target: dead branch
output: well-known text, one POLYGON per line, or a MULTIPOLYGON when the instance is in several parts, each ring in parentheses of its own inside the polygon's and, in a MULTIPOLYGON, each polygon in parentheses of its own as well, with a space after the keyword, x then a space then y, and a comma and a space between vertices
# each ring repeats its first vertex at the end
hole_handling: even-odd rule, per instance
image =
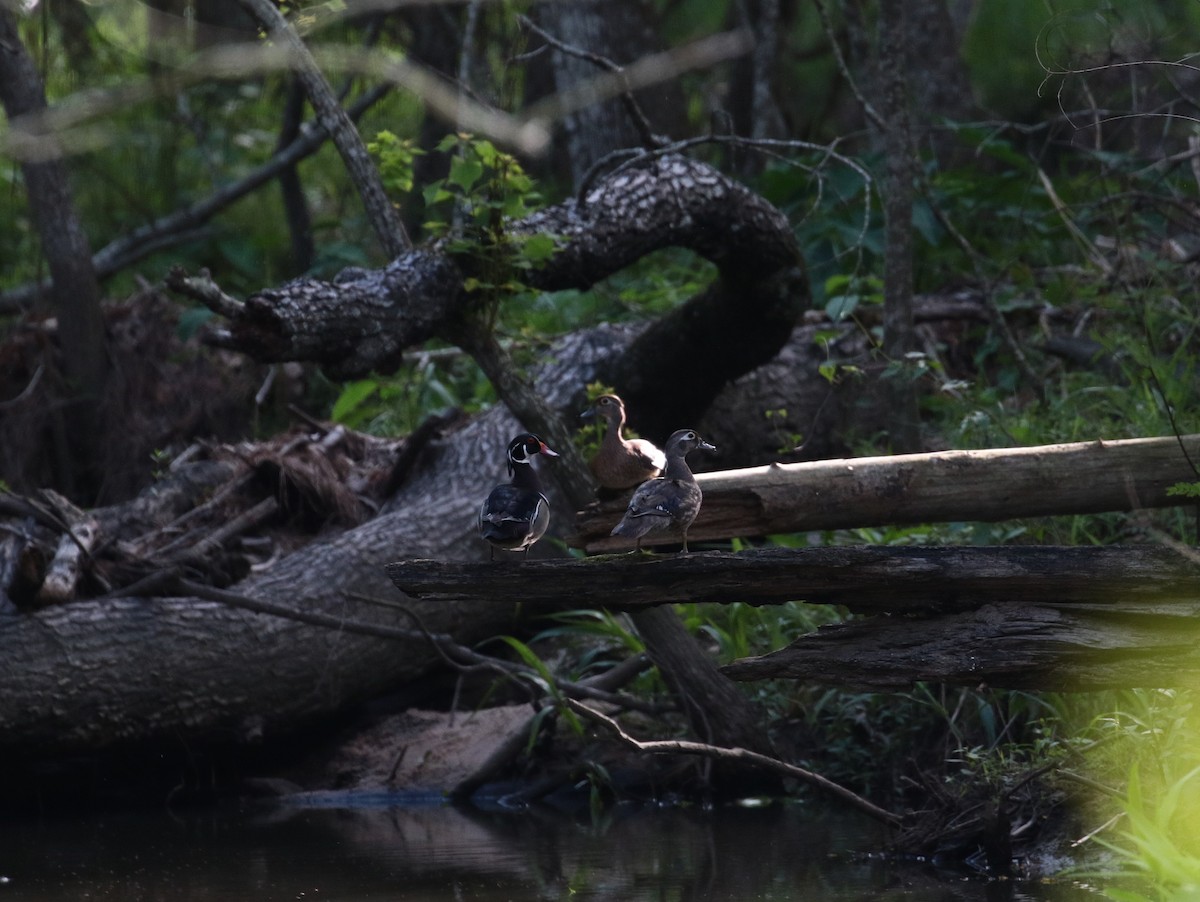
POLYGON ((564 703, 572 710, 600 724, 627 745, 639 751, 654 754, 670 753, 701 756, 765 769, 784 777, 798 780, 829 794, 887 826, 898 827, 903 821, 902 816, 882 809, 848 789, 816 773, 765 755, 742 748, 726 748, 697 742, 680 740, 640 741, 627 734, 616 721, 591 707, 567 698, 564 703))

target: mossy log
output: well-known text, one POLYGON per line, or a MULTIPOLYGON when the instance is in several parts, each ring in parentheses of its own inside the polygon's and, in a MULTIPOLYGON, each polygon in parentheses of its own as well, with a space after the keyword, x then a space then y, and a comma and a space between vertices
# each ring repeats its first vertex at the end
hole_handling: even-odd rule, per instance
POLYGON ((433 601, 525 602, 543 607, 632 609, 675 602, 775 604, 797 601, 835 604, 868 616, 800 637, 789 648, 727 664, 722 671, 739 681, 783 677, 852 687, 899 688, 920 680, 1052 690, 1176 685, 1200 678, 1200 555, 1157 545, 1086 547, 888 547, 866 546, 755 550, 741 553, 606 556, 577 561, 483 564, 403 561, 386 566, 394 585, 410 595, 433 601))
MULTIPOLYGON (((1023 448, 941 452, 782 464, 698 474, 705 502, 689 533, 689 541, 855 527, 955 521, 998 521, 1019 517, 1124 511, 1192 503, 1167 493, 1172 485, 1197 479, 1193 463, 1200 462, 1200 435, 1059 444, 1023 448)), ((572 544, 593 553, 632 548, 632 542, 608 535, 625 509, 624 498, 594 505, 579 513, 572 544)), ((677 538, 663 534, 645 539, 642 545, 678 542, 677 538)))

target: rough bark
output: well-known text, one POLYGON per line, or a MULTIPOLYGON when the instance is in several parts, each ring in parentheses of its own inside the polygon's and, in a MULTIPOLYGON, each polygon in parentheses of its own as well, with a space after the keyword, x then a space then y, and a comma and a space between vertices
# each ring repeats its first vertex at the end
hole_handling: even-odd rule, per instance
POLYGON ((1196 604, 1147 624, 1124 609, 1079 610, 1017 603, 988 605, 975 611, 915 619, 877 618, 825 627, 771 654, 734 661, 721 670, 735 680, 787 678, 875 690, 908 688, 917 681, 1048 691, 1088 691, 1142 687, 1192 687, 1200 673, 1196 604))
MULTIPOLYGON (((759 196, 703 163, 669 156, 605 178, 583 197, 555 205, 512 225, 517 233, 543 232, 557 237, 558 251, 546 265, 525 277, 530 286, 544 291, 588 287, 650 253, 668 247, 687 247, 716 264, 719 276, 714 286, 650 326, 628 351, 605 368, 601 376, 613 383, 627 400, 634 427, 661 441, 685 420, 698 417, 723 385, 771 358, 786 341, 809 296, 803 270, 787 218, 759 196)), ((447 331, 461 313, 464 297, 458 268, 437 246, 410 251, 382 270, 346 270, 333 283, 304 278, 253 294, 243 304, 216 310, 229 318, 227 329, 214 334, 213 340, 263 361, 312 360, 337 377, 348 378, 396 368, 405 349, 447 331)))
MULTIPOLYGON (((104 415, 96 402, 103 396, 107 370, 104 332, 99 286, 92 266, 90 245, 73 203, 66 167, 59 157, 37 162, 24 162, 21 166, 33 218, 52 281, 52 299, 59 322, 67 384, 65 394, 70 400, 69 416, 73 422, 71 455, 76 461, 85 493, 91 494, 101 477, 92 437, 100 433, 104 415)), ((46 110, 45 94, 34 64, 21 42, 14 13, 0 5, 0 100, 11 123, 30 121, 46 110)))
MULTIPOLYGON (((1187 499, 1167 494, 1173 484, 1195 480, 1194 462, 1200 460, 1200 436, 1186 436, 1073 443, 1014 449, 993 449, 815 461, 697 474, 704 496, 702 510, 689 532, 689 539, 705 540, 854 527, 952 521, 996 521, 1021 517, 1124 511, 1187 504, 1187 499)), ((571 542, 592 552, 630 549, 630 542, 608 534, 624 512, 623 499, 595 504, 578 514, 578 533, 571 542)), ((643 541, 643 545, 675 541, 667 536, 643 541)))
POLYGON ((839 605, 855 613, 919 615, 936 612, 972 610, 989 603, 1024 602, 1072 608, 1090 606, 1170 621, 1200 611, 1200 564, 1193 558, 1158 546, 939 546, 917 547, 844 546, 670 555, 623 555, 488 568, 484 565, 430 560, 395 561, 385 569, 395 585, 407 594, 433 601, 483 601, 503 605, 520 601, 552 608, 590 603, 628 610, 681 602, 773 604, 795 601, 839 605))
MULTIPOLYGON (((377 516, 355 528, 322 537, 280 557, 231 588, 240 595, 326 622, 324 627, 194 597, 126 597, 120 593, 0 617, 0 682, 0 748, 45 756, 68 752, 93 752, 137 742, 155 742, 177 748, 179 742, 251 742, 272 737, 420 676, 442 661, 405 613, 385 605, 399 602, 419 614, 428 630, 453 634, 465 643, 512 628, 514 610, 473 605, 407 603, 389 583, 382 567, 390 559, 415 556, 484 560, 488 553, 475 528, 477 506, 493 485, 505 478, 503 450, 519 425, 503 407, 494 407, 446 439, 433 441, 377 516), (395 640, 335 626, 352 619, 394 630, 395 640)), ((554 405, 564 405, 577 384, 594 376, 596 362, 619 347, 620 333, 606 330, 569 339, 555 348, 556 364, 540 376, 538 387, 554 405)), ((166 490, 171 500, 159 510, 148 492, 142 504, 166 517, 205 494, 222 475, 204 470, 166 490)), ((131 524, 128 511, 115 508, 97 512, 103 530, 131 524)), ((555 504, 557 528, 570 521, 570 508, 555 504)), ((534 555, 555 553, 553 543, 543 541, 534 555)))
POLYGON ((678 602, 767 604, 800 601, 841 605, 856 613, 880 615, 821 628, 778 651, 726 664, 720 671, 736 680, 787 678, 869 689, 901 689, 919 680, 1053 691, 1190 684, 1200 675, 1200 556, 1158 546, 1104 547, 967 547, 885 548, 865 546, 650 557, 643 556, 542 563, 500 570, 430 561, 397 561, 386 568, 397 587, 430 601, 486 600, 503 606, 521 598, 524 603, 575 608, 585 604, 628 609, 678 602))
MULTIPOLYGON (((594 54, 620 66, 660 49, 645 16, 643 5, 629 0, 580 0, 580 2, 538 4, 535 8, 538 24, 556 40, 579 52, 552 51, 550 64, 555 88, 560 93, 575 89, 606 70, 585 56, 594 54)), ((645 146, 645 137, 621 100, 610 99, 590 104, 568 115, 561 123, 563 152, 559 157, 567 163, 571 182, 577 189, 595 163, 614 150, 645 146)), ((651 126, 665 131, 684 106, 677 84, 669 83, 637 95, 639 104, 647 107, 651 126)))
POLYGON ((882 189, 884 217, 884 316, 882 353, 891 365, 880 385, 889 399, 887 428, 893 451, 914 452, 920 449, 920 423, 916 382, 906 355, 916 349, 913 312, 913 213, 916 152, 910 115, 905 52, 910 41, 909 8, 914 0, 891 0, 880 5, 879 69, 882 94, 880 106, 884 120, 885 170, 882 189))

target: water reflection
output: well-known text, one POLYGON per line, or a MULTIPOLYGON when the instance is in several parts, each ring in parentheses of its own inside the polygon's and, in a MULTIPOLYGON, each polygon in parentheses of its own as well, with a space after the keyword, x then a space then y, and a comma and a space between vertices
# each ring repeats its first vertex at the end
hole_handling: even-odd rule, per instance
POLYGON ((703 900, 859 900, 945 902, 1093 902, 1100 896, 1071 884, 1029 885, 946 879, 917 867, 897 867, 861 854, 881 844, 875 825, 853 817, 818 814, 798 804, 775 804, 758 808, 729 807, 710 812, 676 808, 620 807, 600 825, 546 808, 521 812, 463 810, 432 803, 396 805, 395 799, 358 797, 350 808, 344 798, 313 798, 308 805, 176 813, 145 812, 0 823, 0 900, 160 900, 164 902, 318 900, 556 900, 640 902, 703 900))

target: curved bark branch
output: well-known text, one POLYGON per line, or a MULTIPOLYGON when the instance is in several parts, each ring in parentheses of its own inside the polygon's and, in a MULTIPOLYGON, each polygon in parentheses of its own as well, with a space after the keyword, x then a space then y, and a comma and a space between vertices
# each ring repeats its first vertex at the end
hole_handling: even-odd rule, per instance
MULTIPOLYGON (((551 234, 558 240, 558 250, 545 266, 527 275, 527 282, 541 291, 589 287, 651 252, 669 247, 689 248, 718 266, 715 285, 650 327, 622 359, 608 366, 604 375, 629 397, 635 427, 663 437, 679 425, 679 418, 696 418, 722 386, 776 354, 809 298, 802 265, 787 217, 759 196, 705 164, 672 155, 600 180, 582 201, 568 200, 511 225, 514 232, 551 234)), ((412 250, 381 270, 347 269, 333 283, 304 278, 253 294, 212 340, 262 361, 307 360, 318 362, 336 377, 347 378, 396 368, 405 349, 435 336, 448 334, 463 305, 462 274, 438 245, 412 250)))

